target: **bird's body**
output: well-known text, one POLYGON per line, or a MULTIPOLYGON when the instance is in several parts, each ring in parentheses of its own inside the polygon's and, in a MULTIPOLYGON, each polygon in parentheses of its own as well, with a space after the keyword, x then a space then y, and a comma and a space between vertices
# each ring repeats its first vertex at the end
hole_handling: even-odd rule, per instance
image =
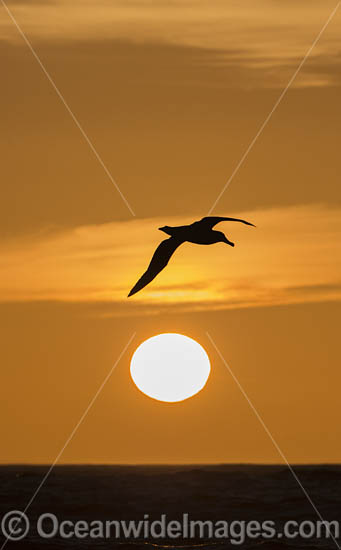
POLYGON ((194 244, 206 245, 211 244, 217 243, 222 241, 222 236, 226 238, 223 233, 218 231, 212 230, 207 230, 199 225, 197 226, 200 222, 194 222, 193 224, 186 226, 171 227, 167 226, 159 229, 172 237, 180 240, 183 242, 190 242, 194 244))
POLYGON ((206 217, 201 220, 185 226, 178 226, 176 227, 166 226, 158 228, 171 237, 160 243, 155 252, 148 268, 132 289, 128 296, 135 294, 153 280, 160 271, 165 268, 169 260, 177 248, 185 242, 202 245, 208 245, 223 242, 234 247, 234 243, 228 240, 224 233, 212 229, 216 224, 222 221, 236 221, 248 225, 253 226, 253 224, 244 220, 224 217, 206 217))

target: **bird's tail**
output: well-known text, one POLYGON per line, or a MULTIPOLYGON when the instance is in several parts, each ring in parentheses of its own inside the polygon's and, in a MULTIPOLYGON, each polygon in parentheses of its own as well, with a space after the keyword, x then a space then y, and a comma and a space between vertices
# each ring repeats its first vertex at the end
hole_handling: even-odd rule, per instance
POLYGON ((159 227, 158 229, 163 232, 170 236, 173 236, 174 234, 174 230, 175 228, 168 226, 162 226, 164 227, 159 227))

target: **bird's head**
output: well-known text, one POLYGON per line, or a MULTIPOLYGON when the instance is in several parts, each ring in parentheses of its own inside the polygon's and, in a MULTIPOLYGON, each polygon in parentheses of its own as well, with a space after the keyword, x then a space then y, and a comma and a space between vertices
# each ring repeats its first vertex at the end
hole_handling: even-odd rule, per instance
POLYGON ((223 242, 233 247, 236 245, 228 239, 223 232, 217 232, 219 235, 219 241, 217 242, 223 242))

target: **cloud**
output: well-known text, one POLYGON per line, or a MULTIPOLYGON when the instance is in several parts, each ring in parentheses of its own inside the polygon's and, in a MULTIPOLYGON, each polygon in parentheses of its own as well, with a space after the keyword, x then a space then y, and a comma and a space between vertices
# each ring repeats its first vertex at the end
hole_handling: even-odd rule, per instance
MULTIPOLYGON (((334 7, 333 2, 272 2, 268 0, 237 2, 224 2, 217 0, 208 3, 201 0, 184 1, 178 0, 157 3, 145 0, 120 2, 85 0, 76 0, 71 3, 66 0, 45 2, 35 1, 29 3, 17 0, 11 3, 10 8, 21 27, 34 42, 64 44, 69 42, 71 47, 74 42, 98 44, 102 42, 122 40, 137 43, 195 48, 219 53, 218 62, 228 65, 235 61, 242 67, 253 69, 258 76, 256 85, 261 86, 264 81, 276 87, 283 87, 283 82, 289 78, 319 32, 334 7), (243 53, 234 60, 233 52, 237 50, 243 53)), ((333 82, 334 57, 338 52, 338 22, 332 22, 319 44, 311 53, 309 63, 310 71, 303 70, 297 86, 324 86, 333 82), (331 63, 321 74, 312 68, 314 56, 325 56, 331 63)), ((25 46, 9 18, 4 17, 0 26, 1 34, 7 41, 25 46)), ((252 74, 250 85, 255 85, 252 74)), ((233 84, 238 86, 238 79, 233 84)))
MULTIPOLYGON (((0 301, 56 301, 104 303, 111 305, 111 315, 135 315, 141 312, 156 312, 161 309, 180 310, 226 309, 341 299, 341 257, 339 245, 341 234, 341 210, 313 205, 241 213, 240 215, 256 223, 257 229, 231 223, 221 224, 221 229, 237 244, 233 250, 222 243, 207 247, 194 246, 186 243, 177 250, 169 265, 147 288, 128 300, 126 297, 130 289, 148 265, 152 253, 164 235, 155 229, 166 221, 156 218, 78 227, 60 232, 22 239, 13 239, 2 245, 0 266, 1 270, 0 301)), ((166 218, 167 225, 178 225, 193 221, 185 218, 166 218)))

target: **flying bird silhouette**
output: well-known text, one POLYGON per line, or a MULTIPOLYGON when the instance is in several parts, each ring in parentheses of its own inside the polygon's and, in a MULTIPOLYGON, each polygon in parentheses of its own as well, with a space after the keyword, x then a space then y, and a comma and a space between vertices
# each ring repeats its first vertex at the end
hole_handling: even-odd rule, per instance
POLYGON ((161 242, 157 248, 147 269, 128 294, 129 297, 138 292, 153 280, 167 265, 171 257, 177 248, 185 242, 203 245, 208 245, 220 242, 223 242, 233 247, 234 243, 228 240, 226 236, 222 232, 213 230, 213 227, 220 222, 225 221, 234 221, 255 227, 253 223, 240 219, 225 217, 213 217, 209 216, 202 219, 189 225, 172 227, 168 226, 158 228, 171 237, 161 242))

